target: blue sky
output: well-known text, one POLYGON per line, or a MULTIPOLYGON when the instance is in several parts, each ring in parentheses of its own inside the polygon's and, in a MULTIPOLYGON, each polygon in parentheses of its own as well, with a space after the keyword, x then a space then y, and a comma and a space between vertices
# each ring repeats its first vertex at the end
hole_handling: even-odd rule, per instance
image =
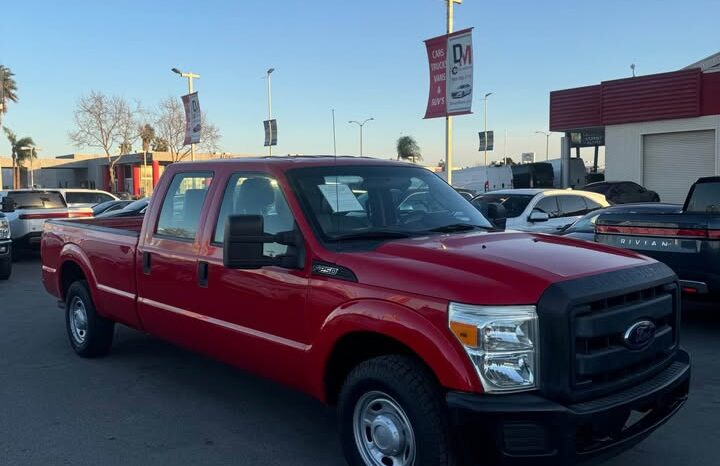
MULTIPOLYGON (((358 130, 346 121, 375 117, 364 129, 364 154, 391 157, 398 136, 408 134, 416 138, 428 163, 444 158, 444 119, 423 120, 428 88, 428 72, 423 40, 445 32, 444 0, 382 0, 314 2, 285 0, 199 1, 27 1, 9 0, 3 5, 4 19, 0 28, 0 62, 15 71, 20 102, 11 106, 3 123, 22 136, 31 135, 43 149, 42 157, 89 150, 74 148, 68 138, 76 98, 92 89, 140 101, 152 108, 161 98, 186 92, 186 82, 170 72, 172 66, 202 74, 196 85, 203 109, 224 134, 220 145, 224 151, 264 154, 262 124, 267 114, 265 70, 273 66, 273 115, 278 121, 279 144, 274 153, 332 153, 331 108, 336 110, 338 153, 358 153, 358 130)), ((477 132, 483 125, 481 93, 493 92, 488 104, 488 129, 495 129, 497 144, 491 160, 503 155, 503 133, 508 132, 508 155, 517 157, 520 152, 535 151, 543 157, 545 140, 533 131, 548 129, 548 91, 630 76, 629 64, 636 63, 638 75, 675 70, 718 51, 717 19, 720 7, 716 0, 559 1, 466 0, 455 8, 455 30, 474 26, 475 89, 474 114, 455 118, 455 164, 472 165, 480 161, 477 132)), ((550 156, 559 153, 559 134, 551 137, 550 156)), ((4 139, 0 141, 0 155, 9 153, 4 139)))

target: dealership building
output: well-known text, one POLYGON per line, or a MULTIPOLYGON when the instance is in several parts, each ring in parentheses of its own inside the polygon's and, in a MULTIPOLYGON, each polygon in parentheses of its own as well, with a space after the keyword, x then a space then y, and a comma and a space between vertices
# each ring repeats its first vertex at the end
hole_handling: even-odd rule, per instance
POLYGON ((605 145, 605 179, 610 180, 623 180, 634 181, 659 193, 662 201, 682 203, 691 184, 701 176, 720 175, 720 52, 677 71, 601 82, 590 86, 554 91, 550 95, 550 130, 565 133, 569 146, 565 144, 564 157, 570 157, 573 147, 594 147, 597 155, 598 146, 605 145))

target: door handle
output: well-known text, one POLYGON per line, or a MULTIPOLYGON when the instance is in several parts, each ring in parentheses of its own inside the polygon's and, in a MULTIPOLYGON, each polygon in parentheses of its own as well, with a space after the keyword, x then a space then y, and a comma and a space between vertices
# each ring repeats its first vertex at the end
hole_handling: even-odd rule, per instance
POLYGON ((197 272, 198 276, 198 283, 200 287, 207 288, 208 284, 208 273, 209 267, 208 262, 204 261, 198 261, 198 268, 197 272))
POLYGON ((151 271, 151 255, 149 252, 145 251, 144 253, 143 251, 143 273, 147 275, 149 275, 151 271))

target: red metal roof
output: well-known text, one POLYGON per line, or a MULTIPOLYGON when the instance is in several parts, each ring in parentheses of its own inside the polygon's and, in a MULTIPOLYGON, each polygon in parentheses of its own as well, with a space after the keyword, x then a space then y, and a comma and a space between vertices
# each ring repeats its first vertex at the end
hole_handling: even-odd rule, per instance
POLYGON ((628 78, 603 82, 598 85, 550 92, 550 130, 555 131, 566 131, 590 127, 681 118, 688 118, 720 113, 720 73, 702 73, 699 68, 691 69, 632 78, 628 78))

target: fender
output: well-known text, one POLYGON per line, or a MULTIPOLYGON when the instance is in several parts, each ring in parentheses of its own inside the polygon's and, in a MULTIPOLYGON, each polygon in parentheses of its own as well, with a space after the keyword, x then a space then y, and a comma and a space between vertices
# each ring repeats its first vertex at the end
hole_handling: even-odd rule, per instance
POLYGON ((62 268, 66 262, 73 262, 77 264, 83 272, 89 284, 89 290, 93 301, 97 302, 96 289, 97 291, 97 280, 90 263, 89 259, 86 254, 77 244, 71 243, 66 243, 60 252, 58 261, 57 278, 57 287, 61 294, 61 298, 66 299, 62 292, 62 268))
POLYGON ((476 375, 475 369, 461 346, 448 331, 444 332, 416 311, 398 304, 377 299, 363 299, 346 303, 334 310, 323 323, 316 341, 309 350, 308 358, 309 374, 309 387, 312 394, 324 402, 328 401, 324 384, 326 368, 333 350, 342 337, 356 332, 372 332, 395 340, 411 349, 433 372, 442 386, 449 389, 471 392, 482 392, 482 388, 476 375))

